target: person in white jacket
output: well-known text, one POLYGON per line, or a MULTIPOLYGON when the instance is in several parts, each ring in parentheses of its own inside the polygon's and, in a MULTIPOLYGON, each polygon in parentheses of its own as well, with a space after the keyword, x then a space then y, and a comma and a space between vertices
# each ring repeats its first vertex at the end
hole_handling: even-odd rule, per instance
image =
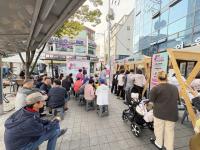
POLYGON ((97 99, 97 105, 101 106, 102 105, 108 105, 109 104, 108 100, 109 102, 108 98, 109 100, 109 87, 105 84, 105 80, 101 79, 100 80, 100 85, 97 89, 96 91, 97 99))

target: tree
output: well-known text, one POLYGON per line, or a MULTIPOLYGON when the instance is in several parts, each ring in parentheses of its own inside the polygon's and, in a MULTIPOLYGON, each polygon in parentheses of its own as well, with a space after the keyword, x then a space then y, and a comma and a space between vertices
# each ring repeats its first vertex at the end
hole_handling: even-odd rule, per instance
POLYGON ((36 53, 36 49, 32 51, 26 51, 26 62, 24 59, 21 53, 19 53, 19 55, 25 69, 25 77, 26 79, 30 77, 30 76, 33 72, 38 60, 42 53, 46 45, 46 42, 40 50, 35 59, 34 61, 34 57, 36 53))
MULTIPOLYGON (((83 23, 88 22, 92 24, 92 26, 95 26, 101 23, 100 16, 102 15, 101 11, 96 8, 104 3, 103 2, 102 0, 89 0, 90 3, 82 6, 77 11, 71 18, 64 22, 63 26, 55 33, 55 36, 60 37, 64 35, 68 35, 71 39, 72 38, 78 35, 84 28, 84 27, 83 23), (95 9, 91 10, 91 7, 89 7, 90 4, 94 6, 95 9)), ((19 55, 24 66, 25 70, 25 77, 28 78, 32 74, 35 67, 40 56, 44 50, 46 43, 45 43, 41 49, 36 57, 35 61, 33 61, 36 53, 36 49, 32 51, 28 50, 26 52, 26 57, 25 59, 23 58, 21 53, 19 53, 19 55)))
POLYGON ((80 9, 76 11, 76 13, 67 21, 65 21, 65 22, 61 28, 55 33, 55 36, 60 37, 64 35, 66 35, 72 38, 78 35, 84 28, 84 23, 87 22, 91 23, 92 26, 95 26, 101 23, 101 19, 100 18, 102 14, 100 10, 96 7, 103 5, 103 1, 101 0, 89 0, 90 4, 94 6, 95 9, 91 10, 91 7, 87 4, 84 5, 80 7, 80 9))

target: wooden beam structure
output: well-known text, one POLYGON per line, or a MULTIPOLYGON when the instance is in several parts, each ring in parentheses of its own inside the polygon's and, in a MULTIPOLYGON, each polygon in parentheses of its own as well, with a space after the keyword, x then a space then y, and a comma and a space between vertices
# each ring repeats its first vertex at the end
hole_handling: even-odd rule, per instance
POLYGON ((200 70, 200 47, 199 50, 193 50, 191 47, 191 49, 184 50, 186 49, 179 50, 175 49, 167 49, 169 56, 170 59, 175 73, 179 84, 181 89, 180 90, 180 94, 183 98, 185 102, 189 115, 190 118, 192 122, 193 128, 195 125, 196 119, 197 119, 190 99, 188 93, 188 91, 191 91, 192 94, 195 95, 195 91, 194 91, 190 88, 189 88, 192 81, 196 76, 200 70), (186 82, 183 81, 180 70, 177 63, 177 60, 195 61, 197 62, 195 66, 191 72, 186 80, 186 82))

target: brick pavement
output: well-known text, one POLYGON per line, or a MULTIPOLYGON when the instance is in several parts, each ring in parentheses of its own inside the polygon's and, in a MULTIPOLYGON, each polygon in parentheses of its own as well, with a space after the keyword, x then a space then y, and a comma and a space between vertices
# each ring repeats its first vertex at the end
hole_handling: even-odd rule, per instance
MULTIPOLYGON (((109 105, 110 115, 107 117, 99 118, 95 111, 86 112, 83 106, 78 106, 77 101, 73 100, 69 101, 69 111, 67 111, 65 115, 65 119, 61 123, 61 127, 68 128, 67 133, 58 140, 57 145, 57 150, 132 150, 156 150, 149 141, 149 138, 153 135, 152 131, 147 129, 143 130, 141 137, 137 138, 131 133, 130 129, 130 125, 123 122, 121 116, 122 110, 126 108, 122 100, 118 100, 114 95, 110 95, 110 107, 109 105)), ((189 139, 193 133, 192 127, 189 122, 186 122, 183 126, 179 123, 176 124, 175 147, 178 150, 188 150, 188 143, 189 139)), ((3 115, 5 116, 0 116, 1 121, 0 128, 0 144, 3 145, 3 134, 4 130, 3 123, 9 114, 3 115)), ((44 150, 46 146, 46 142, 40 146, 40 150, 44 150)), ((0 149, 4 150, 4 147, 1 147, 0 149)))

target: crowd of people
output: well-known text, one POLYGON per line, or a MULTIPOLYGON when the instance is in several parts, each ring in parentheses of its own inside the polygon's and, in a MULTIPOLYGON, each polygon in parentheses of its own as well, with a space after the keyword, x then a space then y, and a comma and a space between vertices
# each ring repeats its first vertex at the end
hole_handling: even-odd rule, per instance
POLYGON ((63 129, 60 128, 59 122, 64 119, 65 112, 69 109, 67 104, 69 100, 72 95, 77 98, 81 95, 81 90, 83 95, 86 106, 92 107, 89 103, 93 102, 93 109, 96 104, 99 105, 108 105, 109 88, 106 84, 105 78, 102 78, 97 75, 93 76, 88 76, 85 68, 80 69, 75 77, 75 81, 71 73, 64 78, 64 74, 61 74, 54 79, 46 75, 40 76, 36 80, 32 79, 28 79, 24 80, 23 86, 18 90, 15 101, 15 112, 6 120, 5 125, 5 132, 4 136, 5 144, 7 150, 14 150, 18 149, 23 150, 35 150, 39 149, 39 145, 43 143, 44 141, 48 141, 47 150, 55 150, 57 138, 63 135, 67 130, 67 128, 63 129))
POLYGON ((131 90, 131 92, 138 93, 139 93, 140 100, 142 98, 142 94, 144 87, 146 83, 146 79, 141 69, 137 69, 136 72, 132 69, 129 70, 131 71, 123 71, 125 70, 118 71, 113 75, 111 91, 113 93, 118 96, 116 97, 123 100, 127 99, 126 96, 128 91, 131 90))

